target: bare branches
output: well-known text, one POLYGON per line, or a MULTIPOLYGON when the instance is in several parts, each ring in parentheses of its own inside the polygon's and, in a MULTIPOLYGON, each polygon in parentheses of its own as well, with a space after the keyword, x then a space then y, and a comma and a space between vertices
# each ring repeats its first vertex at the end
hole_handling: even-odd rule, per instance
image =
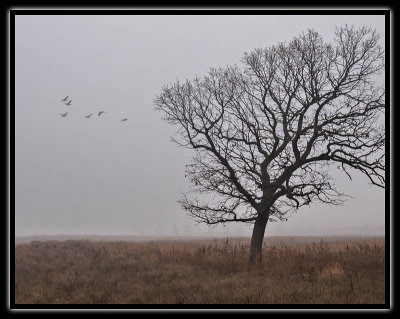
POLYGON ((259 214, 267 214, 270 220, 283 218, 286 213, 315 201, 336 205, 341 204, 346 197, 335 189, 328 171, 330 164, 334 165, 350 177, 354 171, 364 173, 373 185, 384 187, 384 154, 385 136, 382 122, 385 109, 385 90, 375 84, 376 76, 384 69, 384 53, 378 43, 379 37, 375 31, 365 27, 357 29, 349 26, 336 29, 335 43, 325 43, 319 34, 311 29, 289 42, 247 53, 242 60, 243 67, 231 67, 212 69, 203 79, 175 83, 165 87, 155 100, 156 109, 162 111, 166 121, 177 126, 177 136, 173 139, 178 145, 196 150, 196 155, 187 167, 186 175, 194 185, 192 190, 199 194, 212 194, 215 202, 202 204, 195 198, 191 200, 184 196, 180 203, 197 221, 209 224, 232 222, 253 222, 259 214))

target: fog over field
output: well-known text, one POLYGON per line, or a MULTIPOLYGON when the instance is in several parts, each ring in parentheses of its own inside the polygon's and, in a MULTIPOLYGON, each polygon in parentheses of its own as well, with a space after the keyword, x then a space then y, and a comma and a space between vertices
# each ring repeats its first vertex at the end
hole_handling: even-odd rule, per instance
MULTIPOLYGON (((182 16, 168 15, 40 16, 16 15, 15 20, 15 236, 47 235, 225 236, 238 237, 251 235, 251 227, 240 224, 230 224, 213 228, 195 224, 176 202, 189 187, 184 171, 194 153, 171 142, 170 137, 176 129, 163 121, 160 113, 154 111, 153 99, 163 86, 178 79, 182 81, 206 74, 210 67, 239 64, 244 52, 290 40, 310 27, 319 32, 327 42, 333 40, 335 27, 353 23, 356 27, 364 25, 377 29, 384 47, 384 16, 363 15, 293 15, 289 16, 267 15, 182 16), (73 101, 67 106, 61 99, 67 97, 73 101)), ((265 236, 384 235, 385 211, 384 190, 369 185, 366 177, 355 173, 351 182, 344 172, 332 172, 338 189, 351 196, 342 206, 315 204, 302 208, 285 222, 268 223, 265 236)))

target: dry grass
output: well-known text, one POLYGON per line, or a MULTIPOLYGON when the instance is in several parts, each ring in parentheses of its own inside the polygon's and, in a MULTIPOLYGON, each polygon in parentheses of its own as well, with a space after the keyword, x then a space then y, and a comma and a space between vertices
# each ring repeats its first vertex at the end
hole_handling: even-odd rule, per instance
POLYGON ((216 304, 383 304, 385 300, 385 251, 383 238, 369 241, 301 243, 292 240, 290 245, 283 243, 264 247, 264 261, 262 267, 256 271, 247 269, 248 245, 242 240, 166 241, 141 243, 123 242, 59 241, 35 242, 17 245, 15 252, 15 304, 216 304))

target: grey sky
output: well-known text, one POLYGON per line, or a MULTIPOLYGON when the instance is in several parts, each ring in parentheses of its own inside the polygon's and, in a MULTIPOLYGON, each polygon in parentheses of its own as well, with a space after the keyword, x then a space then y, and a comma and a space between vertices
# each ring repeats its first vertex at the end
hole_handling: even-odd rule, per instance
MULTIPOLYGON (((230 235, 249 235, 250 228, 240 225, 231 225, 208 232, 207 227, 197 227, 176 202, 188 187, 184 174, 185 165, 193 152, 179 148, 169 140, 175 129, 161 120, 161 114, 153 110, 153 99, 162 86, 178 79, 183 80, 204 75, 210 67, 239 64, 244 52, 289 40, 309 28, 316 29, 328 42, 333 38, 335 26, 347 24, 366 25, 376 28, 384 41, 384 16, 299 16, 176 16, 172 15, 144 16, 131 15, 125 16, 17 16, 15 20, 15 206, 17 236, 37 234, 137 234, 174 233, 211 234, 223 231, 230 235), (67 106, 59 100, 67 95, 72 99, 72 105, 67 106), (69 111, 68 117, 62 118, 59 114, 69 111), (89 120, 83 116, 91 113, 95 114, 89 120), (100 117, 96 113, 102 110, 107 112, 100 117), (119 121, 127 116, 128 122, 119 121)), ((351 182, 346 176, 338 175, 336 182, 340 189, 354 197, 339 207, 316 205, 302 209, 287 221, 267 225, 266 235, 299 233, 302 228, 371 227, 384 226, 384 191, 368 186, 366 178, 358 176, 351 182)))

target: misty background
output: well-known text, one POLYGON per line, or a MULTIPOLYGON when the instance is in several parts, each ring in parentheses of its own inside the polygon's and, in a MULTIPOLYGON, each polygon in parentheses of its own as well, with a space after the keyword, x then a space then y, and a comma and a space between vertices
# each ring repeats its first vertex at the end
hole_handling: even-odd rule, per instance
MULTIPOLYGON (((289 15, 225 15, 221 16, 193 15, 188 16, 166 15, 55 15, 15 15, 15 235, 87 234, 137 235, 250 236, 252 228, 239 223, 209 228, 204 225, 195 225, 176 202, 189 187, 184 175, 184 170, 194 152, 179 147, 169 140, 176 128, 162 121, 161 113, 154 111, 153 100, 163 86, 178 79, 182 81, 205 75, 210 67, 239 64, 244 52, 290 40, 310 27, 318 31, 327 42, 332 41, 336 27, 346 24, 366 25, 377 29, 384 47, 384 15, 289 15), (68 95, 72 101, 69 107, 60 100, 68 95), (63 118, 59 115, 66 112, 67 116, 63 118), (84 118, 92 112, 92 118, 84 118), (99 117, 98 111, 106 112, 99 117)), ((277 235, 360 234, 383 235, 385 219, 384 190, 369 186, 367 179, 358 173, 351 182, 344 173, 334 171, 333 175, 339 190, 351 196, 341 207, 316 204, 302 208, 283 222, 268 223, 266 236, 277 235)))

